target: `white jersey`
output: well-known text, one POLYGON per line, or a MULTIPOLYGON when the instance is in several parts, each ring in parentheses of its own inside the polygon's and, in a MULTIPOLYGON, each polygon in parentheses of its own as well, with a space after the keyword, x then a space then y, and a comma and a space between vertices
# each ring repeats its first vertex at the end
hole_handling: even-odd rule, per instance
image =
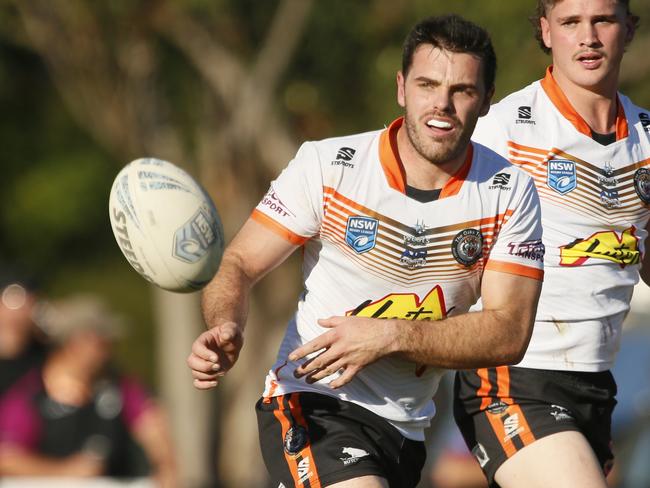
POLYGON ((518 366, 543 369, 587 371, 603 371, 612 367, 619 346, 622 323, 628 311, 633 289, 639 278, 639 265, 644 251, 645 229, 650 213, 650 117, 646 111, 632 104, 628 98, 619 95, 615 142, 605 146, 595 141, 587 124, 573 108, 554 80, 550 68, 544 78, 492 105, 488 115, 480 119, 473 139, 495 150, 534 178, 542 204, 542 217, 546 250, 544 282, 533 335, 524 359, 518 366))
POLYGON ((273 183, 251 217, 296 244, 304 244, 304 290, 294 317, 289 323, 275 364, 267 376, 264 397, 271 397, 298 391, 315 391, 358 404, 385 418, 409 438, 421 440, 435 410, 432 399, 444 371, 424 367, 396 357, 386 357, 362 369, 350 383, 335 390, 328 386, 334 375, 311 385, 292 375, 299 362, 288 362, 287 355, 296 348, 326 331, 316 323, 319 318, 349 315, 417 320, 435 320, 466 312, 479 296, 482 273, 486 268, 542 280, 543 258, 539 201, 531 178, 485 147, 474 143, 464 164, 442 190, 439 200, 423 203, 406 196, 403 167, 395 151, 397 131, 402 123, 401 117, 385 130, 303 144, 295 158, 273 183))

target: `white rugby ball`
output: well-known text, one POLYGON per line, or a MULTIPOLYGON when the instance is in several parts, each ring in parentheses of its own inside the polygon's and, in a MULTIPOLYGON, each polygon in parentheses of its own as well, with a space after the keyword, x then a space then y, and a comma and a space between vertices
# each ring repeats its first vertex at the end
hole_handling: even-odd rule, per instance
POLYGON ((131 162, 118 173, 112 185, 109 201, 109 214, 113 233, 122 252, 133 268, 148 281, 164 289, 175 292, 190 292, 200 289, 208 283, 217 271, 222 255, 224 243, 223 231, 220 218, 213 202, 203 188, 185 171, 169 162, 153 158, 142 158, 131 162))

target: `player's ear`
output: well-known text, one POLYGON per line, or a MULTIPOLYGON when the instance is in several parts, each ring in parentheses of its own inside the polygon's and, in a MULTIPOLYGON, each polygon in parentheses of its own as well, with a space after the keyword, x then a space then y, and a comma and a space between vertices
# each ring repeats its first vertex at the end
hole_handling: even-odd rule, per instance
POLYGON ((483 116, 487 114, 489 111, 492 99, 495 91, 495 87, 493 85, 487 92, 479 114, 479 116, 483 116))
POLYGON ((401 107, 405 107, 405 78, 401 70, 397 72, 396 80, 397 86, 397 102, 401 107))
POLYGON ((550 25, 548 19, 545 17, 540 17, 539 23, 540 21, 541 34, 544 44, 548 49, 552 49, 552 46, 550 32, 550 25))

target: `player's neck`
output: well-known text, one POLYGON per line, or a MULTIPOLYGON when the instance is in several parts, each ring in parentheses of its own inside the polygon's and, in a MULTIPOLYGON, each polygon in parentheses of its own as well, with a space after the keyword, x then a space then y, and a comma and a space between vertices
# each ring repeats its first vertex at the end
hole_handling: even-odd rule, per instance
POLYGON ((414 188, 422 190, 431 190, 442 189, 452 176, 457 173, 464 163, 467 156, 468 146, 458 157, 441 164, 435 164, 425 158, 414 148, 409 139, 404 127, 402 126, 397 134, 397 139, 399 154, 404 168, 406 179, 406 184, 414 188))
POLYGON ((556 82, 575 110, 594 132, 605 134, 615 132, 618 109, 617 104, 617 95, 618 77, 612 76, 611 80, 604 81, 599 87, 583 87, 570 80, 560 70, 554 70, 553 75, 556 82))

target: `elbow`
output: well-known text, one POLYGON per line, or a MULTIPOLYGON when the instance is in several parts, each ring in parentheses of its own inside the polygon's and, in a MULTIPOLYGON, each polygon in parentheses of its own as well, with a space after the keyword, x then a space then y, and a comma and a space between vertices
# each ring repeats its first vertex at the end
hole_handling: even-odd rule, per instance
POLYGON ((503 365, 515 365, 522 361, 526 353, 531 339, 534 322, 532 317, 527 320, 522 320, 523 324, 519 324, 512 332, 509 336, 509 340, 505 341, 504 359, 503 365))

